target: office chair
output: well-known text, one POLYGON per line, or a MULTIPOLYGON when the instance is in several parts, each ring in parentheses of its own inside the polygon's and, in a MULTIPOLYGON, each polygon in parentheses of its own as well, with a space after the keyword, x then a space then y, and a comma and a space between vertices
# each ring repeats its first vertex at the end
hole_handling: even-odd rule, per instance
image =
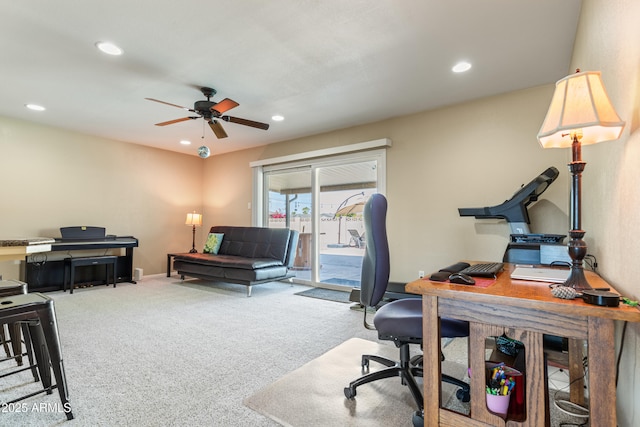
MULTIPOLYGON (((422 356, 410 357, 410 344, 422 345, 422 301, 420 297, 395 300, 383 305, 375 313, 372 326, 367 320, 367 308, 376 307, 383 298, 389 281, 390 267, 389 249, 386 231, 387 200, 382 194, 373 194, 366 203, 363 211, 366 240, 361 275, 361 284, 360 301, 364 308, 364 327, 377 330, 379 339, 393 341, 400 351, 400 362, 373 355, 362 355, 362 368, 368 370, 370 360, 386 366, 383 370, 369 373, 351 382, 344 390, 345 396, 350 399, 355 398, 357 387, 367 383, 386 378, 401 376, 403 384, 407 385, 418 407, 418 411, 414 416, 414 425, 417 417, 422 417, 424 408, 422 392, 414 377, 422 377, 422 356)), ((441 318, 441 334, 443 338, 465 337, 469 336, 469 322, 441 318)), ((457 379, 443 374, 442 380, 460 387, 456 396, 464 401, 469 401, 469 385, 457 379)))

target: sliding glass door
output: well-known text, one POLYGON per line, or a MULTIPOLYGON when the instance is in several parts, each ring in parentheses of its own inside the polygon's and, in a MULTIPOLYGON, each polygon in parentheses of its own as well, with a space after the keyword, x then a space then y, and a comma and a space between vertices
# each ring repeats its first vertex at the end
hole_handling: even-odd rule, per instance
POLYGON ((263 183, 261 220, 264 225, 270 227, 287 227, 299 231, 300 237, 293 268, 296 282, 331 288, 358 287, 360 280, 360 271, 366 238, 362 215, 363 206, 370 195, 376 192, 382 192, 384 161, 384 150, 378 150, 371 153, 349 155, 286 165, 264 167, 259 182, 263 183))
POLYGON ((318 247, 320 264, 319 279, 320 283, 358 287, 360 283, 360 273, 365 241, 363 217, 363 207, 369 196, 377 191, 377 165, 375 160, 322 167, 317 168, 319 185, 319 224, 318 229, 319 243, 318 247))

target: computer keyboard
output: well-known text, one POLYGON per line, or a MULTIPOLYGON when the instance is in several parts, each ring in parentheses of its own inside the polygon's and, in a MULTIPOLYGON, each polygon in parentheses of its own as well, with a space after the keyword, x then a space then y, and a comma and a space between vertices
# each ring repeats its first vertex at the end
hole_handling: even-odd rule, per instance
POLYGON ((495 278, 498 273, 503 270, 504 264, 499 262, 492 263, 484 263, 471 265, 459 272, 470 276, 495 278))

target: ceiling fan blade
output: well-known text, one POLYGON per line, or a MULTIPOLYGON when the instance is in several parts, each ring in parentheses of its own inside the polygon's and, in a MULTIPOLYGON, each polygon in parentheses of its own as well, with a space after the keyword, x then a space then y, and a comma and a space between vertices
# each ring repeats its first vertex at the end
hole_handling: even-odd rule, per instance
POLYGON ((164 126, 180 122, 192 119, 196 119, 200 117, 186 117, 178 119, 177 119, 159 123, 154 124, 157 126, 164 126))
POLYGON ((191 109, 178 105, 170 103, 152 98, 144 98, 147 100, 160 103, 171 106, 179 108, 190 111, 192 111, 191 109))
POLYGON ((225 121, 252 127, 265 130, 269 130, 269 124, 259 122, 246 119, 229 116, 222 116, 221 119, 225 121))
POLYGON ((221 114, 229 110, 238 106, 240 105, 236 102, 228 98, 225 98, 212 107, 211 108, 212 112, 214 111, 220 114, 221 114))
POLYGON ((220 138, 225 138, 228 136, 224 129, 219 121, 215 120, 211 120, 208 122, 212 130, 216 136, 217 138, 222 139, 220 138))

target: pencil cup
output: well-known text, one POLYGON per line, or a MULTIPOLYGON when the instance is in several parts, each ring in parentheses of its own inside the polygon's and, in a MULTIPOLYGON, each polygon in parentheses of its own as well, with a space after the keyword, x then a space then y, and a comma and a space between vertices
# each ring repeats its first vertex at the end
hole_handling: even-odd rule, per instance
POLYGON ((504 395, 495 395, 488 393, 486 395, 486 401, 487 407, 490 411, 504 417, 502 418, 506 417, 508 411, 510 400, 510 394, 504 395))

